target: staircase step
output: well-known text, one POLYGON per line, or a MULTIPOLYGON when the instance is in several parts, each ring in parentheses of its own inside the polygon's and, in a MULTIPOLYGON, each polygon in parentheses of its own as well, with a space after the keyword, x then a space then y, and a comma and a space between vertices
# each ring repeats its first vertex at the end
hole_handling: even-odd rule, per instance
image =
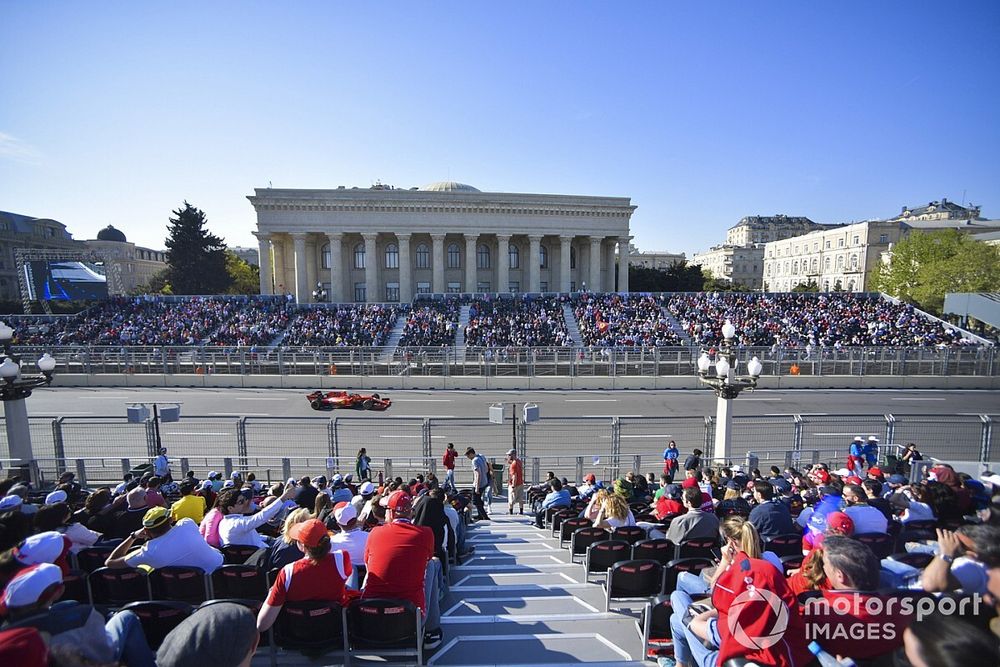
POLYGON ((571 305, 564 303, 562 309, 568 333, 574 345, 579 346, 583 344, 577 320, 576 319, 574 311, 571 305))

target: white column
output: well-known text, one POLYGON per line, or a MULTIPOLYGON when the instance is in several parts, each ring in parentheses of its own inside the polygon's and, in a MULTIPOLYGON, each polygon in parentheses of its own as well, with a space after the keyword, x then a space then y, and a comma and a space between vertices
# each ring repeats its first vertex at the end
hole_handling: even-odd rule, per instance
POLYGON ((445 234, 431 234, 432 242, 432 292, 440 294, 445 292, 444 277, 444 271, 445 267, 444 260, 444 246, 445 234))
POLYGON ((528 274, 529 278, 528 292, 536 293, 540 291, 540 247, 541 235, 529 235, 529 270, 528 274))
POLYGON ((477 291, 477 274, 476 249, 478 238, 478 234, 465 234, 465 241, 466 248, 465 257, 465 272, 466 292, 473 293, 477 291))
POLYGON ((379 260, 376 241, 378 235, 374 233, 365 233, 363 237, 365 245, 365 268, 366 300, 368 303, 379 302, 384 300, 378 289, 378 272, 379 260))
POLYGON ((589 278, 588 282, 591 291, 598 292, 602 289, 600 280, 601 278, 601 247, 602 239, 599 237, 590 237, 589 270, 589 278))
POLYGON ((602 243, 602 263, 604 270, 602 281, 602 291, 610 293, 615 292, 615 244, 613 240, 605 239, 602 243))
POLYGON ((497 243, 498 247, 497 252, 497 284, 494 291, 500 293, 505 293, 509 291, 509 247, 510 235, 497 235, 497 243))
POLYGON ((295 289, 295 297, 297 303, 307 303, 310 298, 310 290, 307 277, 306 268, 306 251, 305 246, 306 234, 302 233, 292 233, 294 255, 295 289))
POLYGON ((725 465, 729 465, 725 460, 729 458, 732 450, 731 446, 732 438, 732 405, 733 399, 727 399, 720 397, 717 400, 717 417, 714 450, 711 457, 716 460, 722 459, 725 465))
POLYGON ((269 235, 258 233, 259 255, 259 266, 260 294, 265 295, 273 294, 272 273, 271 242, 269 235))
POLYGON ((286 274, 285 249, 286 242, 283 238, 272 237, 271 245, 274 258, 274 276, 273 280, 274 286, 274 293, 283 295, 289 292, 286 274))
POLYGON ((409 302, 413 300, 412 287, 412 277, 410 253, 410 241, 411 235, 408 233, 396 233, 398 243, 399 257, 399 279, 400 301, 402 303, 409 302))
MULTIPOLYGON (((9 447, 9 458, 21 460, 13 466, 24 466, 23 470, 30 470, 29 462, 34 461, 34 457, 31 440, 29 424, 26 408, 26 402, 24 398, 3 401, 6 434, 9 447)), ((32 473, 32 482, 37 483, 38 481, 32 473)))
POLYGON ((619 257, 619 264, 618 293, 629 293, 629 244, 630 236, 619 237, 618 243, 619 257))
POLYGON ((560 284, 558 289, 563 292, 570 292, 571 288, 571 252, 572 236, 560 236, 560 284))
POLYGON ((317 243, 309 241, 306 245, 306 267, 307 283, 309 287, 310 297, 310 301, 314 301, 311 294, 315 290, 316 286, 319 281, 318 277, 319 265, 317 254, 317 243))
POLYGON ((345 301, 344 295, 343 284, 344 267, 342 265, 342 242, 343 234, 339 233, 331 233, 327 235, 329 241, 330 251, 330 296, 329 298, 331 303, 340 303, 345 301))

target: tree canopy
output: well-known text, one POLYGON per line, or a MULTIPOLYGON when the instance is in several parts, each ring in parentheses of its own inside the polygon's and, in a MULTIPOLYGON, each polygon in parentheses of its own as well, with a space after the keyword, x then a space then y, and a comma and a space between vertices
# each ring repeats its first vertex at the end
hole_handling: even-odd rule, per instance
POLYGON ((183 207, 172 212, 175 217, 169 218, 168 236, 166 240, 168 273, 166 282, 170 285, 173 293, 181 295, 203 295, 225 293, 232 282, 226 268, 226 246, 221 238, 209 232, 206 227, 207 219, 204 212, 185 201, 183 207))
POLYGON ((935 314, 941 314, 945 292, 971 292, 1000 291, 1000 248, 977 241, 953 228, 928 232, 914 232, 894 246, 889 262, 880 265, 873 278, 873 288, 884 292, 935 314))
POLYGON ((232 251, 226 250, 226 270, 231 282, 227 291, 230 294, 259 294, 260 288, 259 267, 249 263, 232 251))
POLYGON ((699 267, 680 262, 675 262, 666 269, 649 268, 635 265, 629 267, 629 291, 634 292, 672 292, 701 291, 704 283, 704 278, 699 267))

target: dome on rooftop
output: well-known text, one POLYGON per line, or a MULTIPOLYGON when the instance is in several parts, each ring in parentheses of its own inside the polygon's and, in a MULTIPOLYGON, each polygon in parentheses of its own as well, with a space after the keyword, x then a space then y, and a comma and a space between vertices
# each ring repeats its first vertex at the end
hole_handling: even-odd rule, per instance
POLYGON ((479 192, 481 191, 471 185, 450 181, 443 181, 441 182, 435 182, 420 188, 422 191, 445 192, 479 192))
POLYGON ((104 241, 110 241, 123 243, 127 242, 127 239, 123 232, 122 232, 111 225, 108 225, 107 227, 99 231, 97 235, 97 240, 104 241))

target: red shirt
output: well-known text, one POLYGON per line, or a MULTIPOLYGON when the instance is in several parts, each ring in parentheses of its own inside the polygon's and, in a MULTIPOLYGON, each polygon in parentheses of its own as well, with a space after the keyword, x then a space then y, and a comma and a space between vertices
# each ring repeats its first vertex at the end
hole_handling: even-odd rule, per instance
POLYGON ((345 603, 345 581, 353 573, 349 553, 341 550, 333 550, 328 556, 317 562, 307 557, 302 558, 281 568, 267 598, 267 604, 273 606, 282 606, 286 601, 293 602, 318 600, 345 603))
POLYGON ((524 484, 523 471, 523 463, 518 459, 514 459, 509 464, 509 486, 519 486, 524 484))
POLYGON ((407 520, 396 520, 372 530, 365 545, 365 561, 367 568, 367 582, 361 598, 397 598, 411 601, 423 611, 425 606, 424 589, 424 579, 427 563, 434 554, 434 533, 430 528, 414 525, 407 520))
POLYGON ((442 459, 443 465, 446 469, 450 470, 454 470, 455 466, 455 462, 457 455, 457 450, 451 449, 446 449, 442 459))

